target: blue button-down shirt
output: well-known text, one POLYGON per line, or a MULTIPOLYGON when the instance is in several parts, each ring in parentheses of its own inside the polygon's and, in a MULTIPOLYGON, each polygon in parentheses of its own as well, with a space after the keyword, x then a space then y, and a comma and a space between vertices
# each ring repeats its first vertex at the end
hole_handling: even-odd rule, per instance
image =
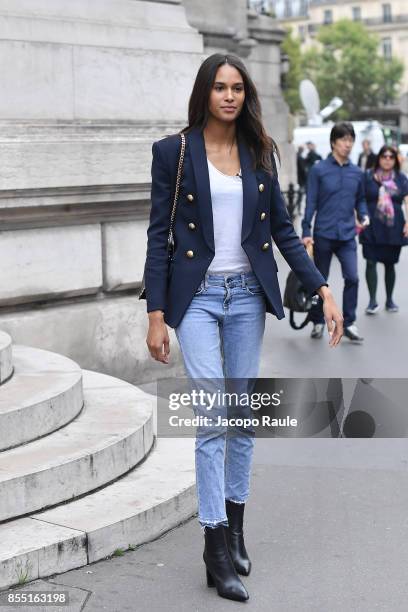
POLYGON ((365 197, 364 184, 364 174, 360 168, 348 160, 344 165, 340 165, 331 153, 326 159, 315 164, 310 170, 308 178, 306 208, 304 218, 302 223, 303 237, 311 236, 311 223, 316 212, 313 235, 338 240, 349 240, 356 236, 355 209, 360 223, 368 213, 365 197))

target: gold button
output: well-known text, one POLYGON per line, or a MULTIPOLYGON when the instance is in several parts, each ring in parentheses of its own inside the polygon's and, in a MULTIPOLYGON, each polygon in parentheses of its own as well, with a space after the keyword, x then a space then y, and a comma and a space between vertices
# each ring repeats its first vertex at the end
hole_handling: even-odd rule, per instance
POLYGON ((194 199, 194 196, 192 194, 188 194, 187 197, 187 198, 191 203, 194 199))
POLYGON ((269 247, 269 243, 267 242, 262 245, 262 250, 266 251, 269 247))
POLYGON ((260 216, 260 220, 263 221, 266 217, 266 213, 264 212, 262 212, 260 216))
POLYGON ((188 226, 190 230, 194 230, 196 229, 196 225, 195 224, 191 222, 191 223, 188 224, 188 226))
POLYGON ((194 257, 194 252, 192 250, 188 250, 186 253, 187 257, 192 258, 194 257))
POLYGON ((264 191, 264 184, 260 183, 262 184, 259 184, 259 191, 262 192, 264 191))

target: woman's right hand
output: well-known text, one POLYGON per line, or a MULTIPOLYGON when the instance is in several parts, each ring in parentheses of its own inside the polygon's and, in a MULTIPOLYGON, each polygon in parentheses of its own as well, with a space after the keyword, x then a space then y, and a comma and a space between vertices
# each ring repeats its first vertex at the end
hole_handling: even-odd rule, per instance
POLYGON ((146 342, 151 356, 156 360, 167 364, 169 363, 170 343, 167 327, 164 321, 164 316, 162 310, 158 310, 148 313, 149 319, 149 327, 146 342))

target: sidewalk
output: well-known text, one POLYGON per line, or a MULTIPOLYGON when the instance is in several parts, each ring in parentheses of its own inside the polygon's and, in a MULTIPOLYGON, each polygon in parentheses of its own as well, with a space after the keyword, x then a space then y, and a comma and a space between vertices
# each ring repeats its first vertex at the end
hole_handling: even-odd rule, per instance
MULTIPOLYGON (((406 510, 408 506, 408 442, 404 440, 310 440, 257 440, 252 481, 252 491, 246 514, 246 542, 253 564, 251 575, 243 578, 251 596, 244 609, 260 612, 343 612, 348 609, 357 612, 406 612, 408 590, 408 522, 406 510)), ((203 558, 203 539, 197 520, 192 520, 132 552, 35 583, 36 587, 66 589, 78 601, 68 608, 46 608, 50 610, 129 612, 204 612, 209 609, 215 612, 243 608, 243 604, 219 598, 214 589, 206 588, 203 558)), ((33 583, 24 589, 33 590, 33 583)))

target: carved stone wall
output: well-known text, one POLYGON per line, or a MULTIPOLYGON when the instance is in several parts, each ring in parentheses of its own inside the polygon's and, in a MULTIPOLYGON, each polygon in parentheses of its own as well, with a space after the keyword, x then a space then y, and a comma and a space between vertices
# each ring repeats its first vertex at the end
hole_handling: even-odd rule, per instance
MULTIPOLYGON (((145 344, 146 322, 145 303, 137 301, 136 290, 142 278, 149 208, 151 142, 186 125, 188 99, 197 70, 204 57, 216 50, 232 50, 244 58, 259 87, 268 129, 284 148, 287 141, 287 112, 279 87, 280 63, 279 44, 283 36, 273 20, 248 13, 245 0, 226 2, 115 0, 0 0, 0 260, 3 266, 0 287, 0 327, 12 334, 14 341, 62 352, 74 358, 82 367, 100 370, 135 382, 167 374, 170 370, 148 359, 145 344)), ((182 371, 174 335, 171 359, 175 369, 182 371)), ((286 162, 281 178, 284 184, 289 166, 286 162)))

